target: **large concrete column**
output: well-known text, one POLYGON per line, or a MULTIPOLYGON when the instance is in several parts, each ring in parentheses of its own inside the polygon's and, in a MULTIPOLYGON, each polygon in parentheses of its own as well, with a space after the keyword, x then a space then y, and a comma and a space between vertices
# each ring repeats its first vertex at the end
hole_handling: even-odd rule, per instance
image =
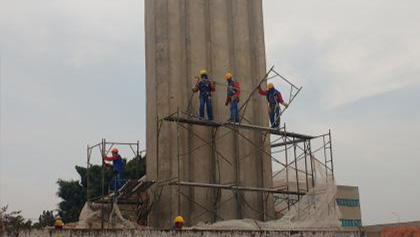
MULTIPOLYGON (((159 123, 159 119, 177 111, 186 111, 195 81, 194 76, 203 68, 208 69, 210 77, 221 83, 226 83, 223 76, 227 72, 232 72, 234 76, 242 85, 241 105, 265 74, 266 70, 262 7, 261 0, 145 0, 147 89, 147 176, 149 180, 163 180, 179 176, 182 181, 207 183, 235 184, 251 187, 271 187, 272 183, 271 161, 269 155, 269 138, 258 131, 239 130, 240 135, 227 128, 215 129, 190 125, 180 129, 178 134, 176 124, 167 122, 159 123), (214 146, 206 144, 205 140, 212 142, 214 146), (180 155, 178 165, 178 146, 180 155)), ((150 217, 151 226, 166 228, 170 226, 173 218, 178 214, 184 215, 189 225, 204 222, 241 218, 267 219, 272 210, 272 205, 263 194, 248 192, 235 193, 229 190, 222 190, 182 187, 179 194, 176 187, 165 187, 159 201, 155 206, 150 217)), ((250 101, 245 116, 252 124, 268 126, 266 102, 263 97, 255 94, 250 101)), ((229 116, 228 108, 224 106, 226 88, 218 85, 213 98, 213 108, 216 121, 226 121, 229 116)), ((198 112, 198 97, 192 99, 194 112, 198 112)))

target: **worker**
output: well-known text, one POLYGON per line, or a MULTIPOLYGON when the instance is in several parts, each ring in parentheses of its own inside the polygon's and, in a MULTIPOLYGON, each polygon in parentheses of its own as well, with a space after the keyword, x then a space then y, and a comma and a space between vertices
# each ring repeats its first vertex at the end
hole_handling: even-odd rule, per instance
POLYGON ((55 221, 54 227, 56 228, 54 229, 62 229, 64 225, 64 224, 61 218, 59 217, 57 217, 55 221))
POLYGON ((199 112, 200 114, 199 118, 200 120, 204 119, 204 115, 205 107, 206 105, 207 111, 208 120, 212 121, 213 119, 212 104, 211 98, 212 94, 215 90, 215 83, 209 80, 207 71, 203 68, 200 72, 200 78, 198 79, 196 84, 193 89, 193 92, 199 92, 200 108, 199 112))
POLYGON ((174 220, 174 225, 172 229, 175 230, 182 230, 183 226, 185 222, 183 217, 179 215, 180 216, 176 216, 174 220))
POLYGON ((230 103, 230 117, 228 121, 231 122, 239 122, 240 120, 238 106, 240 94, 240 83, 236 81, 231 73, 226 73, 224 77, 227 81, 228 85, 227 90, 227 96, 225 104, 227 107, 230 103))
POLYGON ((112 161, 112 165, 114 173, 114 176, 112 180, 112 190, 115 191, 119 189, 123 186, 124 182, 124 162, 120 155, 119 156, 119 151, 117 148, 113 148, 111 152, 112 152, 112 157, 106 156, 104 158, 105 161, 112 161))
POLYGON ((269 117, 271 125, 271 128, 277 128, 279 127, 280 119, 280 108, 279 104, 281 104, 286 107, 288 107, 288 104, 284 102, 284 101, 280 92, 276 89, 274 87, 273 83, 268 83, 268 90, 265 90, 260 87, 262 86, 258 86, 259 94, 264 96, 265 95, 267 99, 269 106, 269 117))

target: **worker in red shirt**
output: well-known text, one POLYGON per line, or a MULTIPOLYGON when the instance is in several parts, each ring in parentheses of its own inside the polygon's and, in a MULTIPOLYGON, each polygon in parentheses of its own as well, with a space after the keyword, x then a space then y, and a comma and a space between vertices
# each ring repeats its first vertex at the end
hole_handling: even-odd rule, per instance
POLYGON ((240 117, 238 107, 239 100, 240 94, 240 83, 233 79, 233 75, 230 73, 226 73, 225 75, 225 79, 226 79, 228 83, 227 92, 227 96, 225 104, 226 106, 230 104, 230 113, 231 113, 230 117, 228 121, 231 122, 240 122, 240 117))
POLYGON ((115 191, 121 188, 124 184, 124 162, 122 158, 119 154, 119 152, 117 148, 113 148, 111 152, 113 156, 105 156, 104 159, 106 161, 112 161, 112 165, 114 173, 114 177, 112 180, 112 190, 115 191))
POLYGON ((280 108, 279 104, 281 104, 286 107, 289 105, 284 101, 280 92, 274 88, 274 87, 273 83, 269 83, 267 87, 268 87, 268 90, 265 90, 260 87, 262 86, 258 86, 259 94, 264 96, 265 95, 267 99, 269 106, 269 117, 271 125, 271 128, 277 128, 279 127, 280 119, 280 108))

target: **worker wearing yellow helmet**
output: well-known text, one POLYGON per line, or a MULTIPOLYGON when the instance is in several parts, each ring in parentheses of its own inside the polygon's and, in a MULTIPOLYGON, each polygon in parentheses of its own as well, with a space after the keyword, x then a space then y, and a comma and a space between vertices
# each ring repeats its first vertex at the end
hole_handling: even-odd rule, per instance
POLYGON ((240 117, 238 107, 239 100, 240 94, 240 83, 236 81, 233 77, 232 73, 229 72, 225 74, 225 78, 228 84, 227 89, 227 96, 225 104, 226 106, 230 104, 230 117, 228 121, 231 122, 238 122, 240 121, 240 117))
POLYGON ((179 215, 177 216, 176 216, 174 220, 174 224, 172 229, 175 230, 180 230, 182 229, 185 222, 183 217, 179 215))
POLYGON ((215 90, 215 84, 214 82, 209 80, 207 71, 205 69, 201 69, 203 70, 200 70, 200 76, 197 81, 193 89, 194 93, 199 91, 199 97, 200 105, 199 114, 200 112, 199 120, 204 119, 205 106, 207 109, 207 113, 208 119, 209 121, 213 120, 212 103, 212 99, 211 101, 212 94, 215 90))
POLYGON ((268 89, 266 90, 262 89, 261 86, 258 87, 260 96, 261 95, 266 96, 269 106, 269 117, 272 129, 273 128, 278 128, 280 124, 280 108, 279 104, 281 104, 286 107, 289 105, 285 102, 284 101, 282 95, 279 91, 275 89, 273 83, 268 83, 267 87, 268 89))
POLYGON ((64 224, 61 218, 59 217, 57 217, 55 221, 54 226, 56 229, 62 229, 64 225, 64 224))
POLYGON ((124 173, 125 169, 124 166, 124 162, 122 158, 119 153, 119 151, 117 148, 113 148, 111 152, 113 156, 105 156, 104 159, 106 161, 112 161, 112 167, 114 172, 114 176, 112 180, 112 190, 116 191, 117 190, 121 188, 124 184, 124 173))

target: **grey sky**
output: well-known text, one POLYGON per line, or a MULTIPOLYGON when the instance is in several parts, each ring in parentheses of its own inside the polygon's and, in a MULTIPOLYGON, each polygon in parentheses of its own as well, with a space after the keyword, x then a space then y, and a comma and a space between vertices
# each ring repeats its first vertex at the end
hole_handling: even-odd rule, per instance
MULTIPOLYGON (((0 100, 0 205, 10 204, 11 209, 21 209, 26 217, 37 217, 44 209, 53 209, 58 201, 55 194, 57 187, 55 183, 58 178, 69 179, 77 177, 73 166, 85 164, 85 147, 105 137, 112 140, 131 141, 139 140, 145 148, 145 100, 143 0, 98 1, 30 0, 0 0, 0 57, 0 100)), ((420 219, 419 157, 417 139, 420 134, 420 112, 417 104, 420 99, 420 34, 418 30, 420 1, 294 1, 264 0, 266 45, 269 66, 273 65, 288 78, 305 87, 285 117, 290 130, 318 134, 332 128, 336 174, 339 183, 360 186, 363 221, 367 224, 397 221, 392 212, 398 213, 403 221, 420 219)))

